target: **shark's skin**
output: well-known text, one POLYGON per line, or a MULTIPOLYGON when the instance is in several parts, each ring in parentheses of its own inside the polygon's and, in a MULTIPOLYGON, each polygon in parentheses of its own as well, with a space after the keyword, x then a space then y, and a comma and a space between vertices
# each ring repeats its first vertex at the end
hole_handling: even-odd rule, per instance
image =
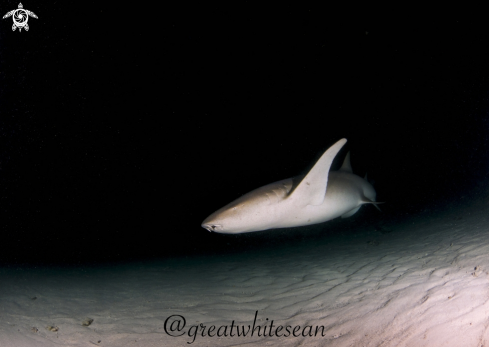
POLYGON ((215 212, 203 221, 202 227, 210 231, 229 234, 236 234, 277 228, 294 227, 321 223, 341 216, 345 218, 349 217, 358 211, 361 206, 366 203, 376 204, 376 192, 370 183, 352 172, 348 153, 340 170, 329 172, 333 159, 348 140, 341 139, 328 149, 316 163, 306 176, 286 179, 259 188, 244 195, 215 212))

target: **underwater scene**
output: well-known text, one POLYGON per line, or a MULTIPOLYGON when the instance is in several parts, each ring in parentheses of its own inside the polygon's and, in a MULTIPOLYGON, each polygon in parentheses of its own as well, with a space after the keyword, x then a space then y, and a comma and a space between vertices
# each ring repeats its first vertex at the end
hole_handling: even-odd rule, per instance
POLYGON ((350 12, 302 6, 256 7, 247 3, 225 7, 152 4, 137 5, 7 1, 1 6, 0 44, 0 346, 22 347, 83 346, 485 346, 489 344, 489 38, 487 24, 453 18, 427 18, 363 13, 357 17, 350 12))

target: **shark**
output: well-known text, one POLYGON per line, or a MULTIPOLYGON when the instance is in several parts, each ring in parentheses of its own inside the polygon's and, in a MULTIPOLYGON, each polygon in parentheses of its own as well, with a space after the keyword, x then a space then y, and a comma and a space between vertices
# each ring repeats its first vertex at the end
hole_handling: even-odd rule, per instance
POLYGON ((382 203, 376 201, 376 192, 374 188, 367 180, 353 173, 350 161, 350 151, 346 156, 341 167, 338 171, 330 171, 333 160, 348 140, 342 138, 326 150, 306 175, 291 178, 275 182, 256 189, 231 202, 210 215, 203 221, 201 226, 208 231, 227 234, 235 234, 280 228, 296 227, 322 223, 338 217, 346 218, 353 215, 365 204, 372 204, 380 210, 377 205, 382 203))

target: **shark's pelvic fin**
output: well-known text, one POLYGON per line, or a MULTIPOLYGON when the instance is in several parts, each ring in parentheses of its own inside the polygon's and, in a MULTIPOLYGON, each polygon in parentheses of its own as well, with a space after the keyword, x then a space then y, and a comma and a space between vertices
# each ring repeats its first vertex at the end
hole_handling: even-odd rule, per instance
POLYGON ((348 152, 339 171, 343 171, 351 173, 353 173, 352 166, 351 168, 350 156, 350 152, 348 152))
POLYGON ((289 197, 296 206, 317 205, 322 205, 326 193, 329 171, 333 160, 337 154, 347 141, 345 138, 338 141, 325 152, 316 163, 295 189, 289 197))
POLYGON ((346 213, 342 215, 341 214, 341 218, 347 218, 352 216, 353 215, 360 209, 361 205, 357 207, 346 213))

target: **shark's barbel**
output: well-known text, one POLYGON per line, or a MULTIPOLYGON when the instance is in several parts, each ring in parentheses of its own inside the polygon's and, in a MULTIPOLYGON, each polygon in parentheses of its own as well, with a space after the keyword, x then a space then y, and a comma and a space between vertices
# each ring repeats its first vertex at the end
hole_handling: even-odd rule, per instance
POLYGON ((213 213, 203 221, 202 227, 210 231, 233 234, 279 228, 309 225, 324 222, 340 216, 344 218, 351 216, 359 210, 362 205, 368 203, 377 205, 375 189, 368 181, 352 173, 349 152, 347 155, 340 170, 331 172, 329 171, 334 158, 347 141, 346 139, 341 139, 328 149, 305 176, 286 179, 259 188, 244 195, 213 213))

